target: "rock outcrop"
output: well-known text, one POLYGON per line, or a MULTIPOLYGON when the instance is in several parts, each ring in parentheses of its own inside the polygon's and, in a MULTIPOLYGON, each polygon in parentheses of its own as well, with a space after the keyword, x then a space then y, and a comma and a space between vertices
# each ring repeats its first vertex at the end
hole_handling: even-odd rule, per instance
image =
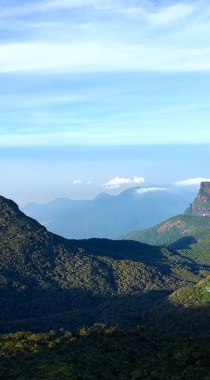
POLYGON ((200 188, 198 194, 192 204, 185 210, 184 214, 188 215, 203 216, 210 216, 210 182, 201 182, 200 188))

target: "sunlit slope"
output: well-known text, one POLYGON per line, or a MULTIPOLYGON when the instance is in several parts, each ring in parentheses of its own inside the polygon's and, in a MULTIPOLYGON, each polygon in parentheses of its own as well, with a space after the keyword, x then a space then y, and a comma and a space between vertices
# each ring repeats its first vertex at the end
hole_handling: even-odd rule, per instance
POLYGON ((155 306, 149 310, 149 312, 145 314, 145 320, 159 331, 163 331, 168 333, 179 334, 181 333, 191 335, 195 334, 204 335, 210 333, 209 319, 210 313, 210 276, 193 286, 188 286, 179 289, 164 299, 157 302, 155 306))
POLYGON ((13 201, 0 196, 0 295, 0 330, 32 329, 36 330, 62 327, 72 328, 104 320, 108 323, 114 320, 117 324, 117 318, 113 319, 113 315, 118 315, 115 311, 120 310, 120 322, 125 325, 138 323, 141 312, 148 308, 158 299, 175 290, 188 284, 195 284, 209 273, 210 267, 196 264, 195 261, 173 253, 168 248, 154 247, 133 241, 114 241, 106 239, 74 240, 68 240, 48 232, 44 227, 21 212, 13 201), (122 314, 128 310, 128 306, 132 313, 125 313, 125 319, 122 314))
MULTIPOLYGON (((188 243, 192 243, 200 239, 208 239, 208 235, 210 228, 210 217, 203 217, 184 215, 179 215, 168 219, 150 228, 138 231, 133 231, 120 238, 128 240, 134 240, 154 245, 163 245, 168 246, 175 243, 179 240, 178 246, 179 248, 181 243, 180 239, 187 237, 189 237, 188 243)), ((183 245, 187 244, 187 239, 183 239, 183 245)))
POLYGON ((209 260, 208 257, 210 253, 209 245, 210 239, 210 182, 206 181, 207 182, 201 182, 199 191, 195 199, 183 214, 170 218, 150 228, 131 232, 121 237, 121 239, 129 240, 134 240, 154 245, 161 245, 169 247, 173 249, 185 250, 186 254, 201 260, 201 262, 205 262, 209 260), (193 251, 190 254, 189 250, 193 251))

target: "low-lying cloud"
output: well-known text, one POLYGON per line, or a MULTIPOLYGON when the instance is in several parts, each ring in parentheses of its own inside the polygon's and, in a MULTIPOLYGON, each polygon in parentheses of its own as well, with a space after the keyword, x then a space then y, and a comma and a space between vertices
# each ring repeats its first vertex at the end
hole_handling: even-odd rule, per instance
POLYGON ((74 180, 73 183, 73 185, 76 185, 81 183, 83 181, 79 180, 74 180))
POLYGON ((117 176, 117 177, 114 178, 103 184, 106 188, 112 189, 114 188, 118 188, 123 185, 128 184, 140 184, 145 182, 145 179, 142 177, 135 176, 133 179, 127 178, 125 178, 117 176))
POLYGON ((138 189, 135 191, 139 194, 141 194, 149 192, 160 191, 164 191, 165 189, 166 188, 152 187, 150 188, 144 188, 138 189))
POLYGON ((204 178, 198 177, 196 178, 191 178, 186 180, 178 181, 174 183, 177 186, 191 186, 200 185, 201 181, 202 182, 210 181, 210 178, 204 178))

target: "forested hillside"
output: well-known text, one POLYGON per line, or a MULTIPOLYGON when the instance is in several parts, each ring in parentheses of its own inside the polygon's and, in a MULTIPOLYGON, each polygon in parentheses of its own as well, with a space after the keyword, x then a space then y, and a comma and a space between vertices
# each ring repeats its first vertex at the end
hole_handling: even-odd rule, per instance
POLYGON ((209 321, 210 309, 210 276, 193 286, 188 286, 179 289, 167 297, 157 302, 149 311, 145 313, 145 321, 149 320, 151 325, 158 331, 162 331, 166 333, 174 334, 196 335, 202 336, 210 333, 209 321))
MULTIPOLYGON (((178 250, 144 244, 134 241, 114 241, 106 239, 68 240, 49 232, 39 223, 23 214, 13 201, 0 196, 0 376, 2 380, 54 379, 91 380, 103 379, 140 380, 153 379, 170 380, 185 379, 209 380, 209 328, 210 276, 208 228, 195 230, 200 240, 182 250, 178 250)), ((184 223, 177 220, 170 230, 184 223)), ((195 217, 183 216, 186 223, 195 217)))
POLYGON ((195 284, 210 273, 210 267, 196 262, 192 259, 175 254, 166 248, 154 247, 132 241, 113 241, 105 239, 94 239, 78 241, 65 239, 50 233, 36 221, 24 215, 15 203, 0 196, 0 245, 1 295, 0 302, 1 318, 0 325, 1 331, 15 331, 19 329, 29 329, 35 331, 47 331, 52 328, 58 328, 62 327, 71 329, 85 325, 91 325, 96 322, 104 322, 110 325, 118 323, 123 326, 130 326, 138 324, 141 319, 141 313, 151 307, 154 302, 181 287, 195 284))
POLYGON ((131 232, 119 238, 125 240, 133 240, 154 245, 165 246, 171 249, 179 250, 181 254, 197 260, 198 262, 209 263, 210 253, 210 218, 208 213, 210 201, 210 182, 202 182, 198 193, 195 199, 188 209, 182 214, 168 219, 150 228, 131 232))
POLYGON ((68 379, 75 380, 106 380, 111 379, 120 380, 152 380, 156 379, 167 380, 209 380, 210 364, 209 357, 210 353, 209 336, 202 336, 194 338, 181 337, 177 338, 157 334, 142 326, 133 330, 120 329, 115 327, 109 328, 95 324, 92 328, 84 328, 73 332, 63 331, 35 334, 24 332, 0 336, 0 380, 64 380, 68 379))
POLYGON ((130 232, 126 235, 121 237, 121 239, 128 240, 133 240, 149 244, 156 245, 162 245, 170 247, 175 248, 187 247, 189 244, 193 244, 201 240, 210 240, 210 218, 206 216, 202 217, 197 216, 179 215, 168 219, 148 229, 137 231, 130 232))

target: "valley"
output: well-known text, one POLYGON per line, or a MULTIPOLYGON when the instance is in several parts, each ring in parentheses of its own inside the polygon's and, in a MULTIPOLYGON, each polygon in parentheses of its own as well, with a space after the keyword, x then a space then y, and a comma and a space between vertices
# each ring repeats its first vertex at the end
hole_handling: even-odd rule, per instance
POLYGON ((209 353, 210 273, 210 217, 182 214, 171 218, 149 229, 129 233, 120 240, 113 240, 102 238, 80 239, 66 239, 49 231, 37 221, 25 215, 13 201, 0 196, 0 375, 2 379, 27 379, 30 374, 30 379, 105 379, 109 378, 133 380, 156 379, 161 372, 161 379, 178 379, 185 380, 192 376, 194 380, 200 378, 200 372, 202 368, 203 379, 208 380, 209 366, 208 357, 209 353))

